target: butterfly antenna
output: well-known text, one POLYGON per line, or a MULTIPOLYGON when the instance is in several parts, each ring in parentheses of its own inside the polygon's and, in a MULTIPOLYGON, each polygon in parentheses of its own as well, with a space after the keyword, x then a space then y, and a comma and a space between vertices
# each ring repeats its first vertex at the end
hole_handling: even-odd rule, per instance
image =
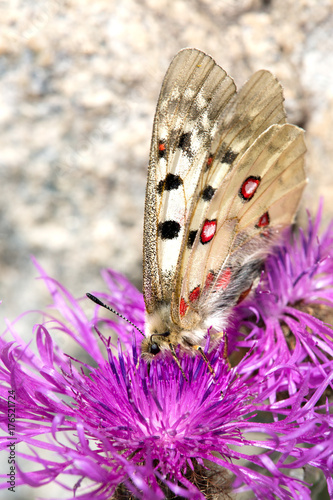
POLYGON ((95 296, 89 293, 86 293, 86 296, 91 300, 97 304, 103 307, 112 312, 133 326, 136 330, 140 332, 140 334, 144 336, 145 337, 144 333, 133 323, 124 316, 112 308, 101 301, 95 296))

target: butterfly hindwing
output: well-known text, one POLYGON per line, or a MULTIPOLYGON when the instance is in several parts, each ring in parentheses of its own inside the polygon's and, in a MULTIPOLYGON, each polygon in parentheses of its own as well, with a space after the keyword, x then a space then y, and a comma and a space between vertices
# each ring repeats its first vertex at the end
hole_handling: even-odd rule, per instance
MULTIPOLYGON (((180 251, 171 310, 173 321, 185 327, 191 324, 189 303, 193 307, 194 298, 197 306, 200 292, 205 288, 207 293, 207 281, 212 280, 212 272, 216 273, 226 259, 235 234, 240 231, 239 225, 231 215, 225 223, 223 238, 217 234, 215 238, 219 242, 214 245, 214 251, 210 250, 209 238, 216 229, 220 233, 217 226, 216 209, 210 210, 210 215, 206 213, 211 202, 212 198, 216 199, 217 190, 221 206, 218 223, 220 227, 223 217, 222 211, 227 209, 229 201, 239 189, 238 167, 240 158, 252 146, 256 139, 274 124, 284 124, 286 120, 283 102, 283 94, 281 86, 274 76, 267 71, 261 70, 254 74, 238 93, 236 93, 222 111, 218 121, 217 133, 212 142, 207 164, 202 171, 194 198, 185 244, 180 251)), ((235 214, 240 206, 236 204, 233 208, 235 214)))
POLYGON ((216 135, 213 140, 206 165, 201 174, 195 195, 189 230, 189 239, 183 253, 179 257, 182 261, 183 266, 187 259, 194 237, 203 218, 207 205, 224 178, 232 169, 238 158, 261 133, 273 123, 285 123, 285 113, 283 105, 283 99, 282 88, 275 78, 269 72, 262 70, 254 74, 237 95, 235 94, 221 114, 216 135))
MULTIPOLYGON (((292 222, 306 181, 304 172, 303 159, 305 148, 302 129, 288 124, 271 126, 257 138, 225 177, 210 202, 205 213, 189 255, 184 264, 184 271, 179 280, 181 286, 174 296, 178 296, 178 310, 183 312, 182 324, 187 328, 190 322, 191 309, 203 315, 211 315, 218 301, 215 294, 227 294, 229 286, 233 296, 241 295, 245 280, 236 282, 240 269, 248 262, 259 263, 268 247, 275 232, 292 222), (184 307, 184 302, 188 304, 189 308, 184 307)), ((251 284, 251 274, 249 270, 249 287, 251 284)))

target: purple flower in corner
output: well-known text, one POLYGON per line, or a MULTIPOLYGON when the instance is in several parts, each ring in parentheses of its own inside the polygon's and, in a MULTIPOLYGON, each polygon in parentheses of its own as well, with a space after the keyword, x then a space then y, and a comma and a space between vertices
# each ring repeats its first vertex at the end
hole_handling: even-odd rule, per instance
MULTIPOLYGON (((308 233, 286 234, 282 243, 267 260, 261 281, 255 292, 235 309, 233 324, 228 332, 231 367, 225 358, 223 344, 208 355, 216 377, 210 374, 202 358, 183 356, 181 362, 187 382, 172 358, 157 356, 149 366, 140 357, 140 335, 129 325, 96 305, 92 319, 84 313, 91 307, 86 300, 78 301, 36 264, 53 300, 52 309, 44 314, 45 320, 34 328, 37 354, 19 338, 13 323, 1 338, 1 425, 7 436, 0 438, 1 449, 8 449, 8 390, 15 394, 16 487, 24 483, 34 488, 47 484, 57 484, 68 490, 67 498, 100 499, 140 498, 145 499, 181 498, 202 499, 230 493, 234 495, 249 491, 258 498, 267 499, 309 498, 323 486, 333 496, 333 426, 331 397, 333 373, 333 334, 330 326, 333 297, 333 224, 319 237, 320 212, 314 222, 309 221, 308 233), (70 353, 55 343, 54 338, 60 336, 76 345, 78 354, 70 353), (4 338, 10 334, 15 338, 6 343, 4 338), (21 451, 19 443, 26 443, 25 451, 21 451)), ((144 306, 142 296, 123 276, 109 270, 102 273, 110 293, 97 295, 140 328, 144 329, 144 306)), ((1 488, 8 488, 6 474, 1 488)))

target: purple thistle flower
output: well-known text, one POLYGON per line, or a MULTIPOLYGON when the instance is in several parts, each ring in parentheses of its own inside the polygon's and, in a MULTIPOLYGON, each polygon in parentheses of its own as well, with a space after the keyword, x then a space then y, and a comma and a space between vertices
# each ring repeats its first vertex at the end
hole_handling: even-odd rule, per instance
MULTIPOLYGON (((19 446, 16 485, 27 484, 33 487, 56 483, 68 490, 68 498, 97 499, 139 498, 148 499, 178 498, 205 499, 222 492, 235 494, 250 491, 258 498, 267 499, 311 498, 312 471, 321 471, 326 478, 329 495, 333 497, 333 420, 330 414, 333 371, 333 331, 326 323, 333 301, 333 224, 318 238, 320 212, 306 233, 286 234, 283 242, 267 260, 261 281, 254 294, 235 309, 233 324, 228 334, 232 341, 231 369, 223 356, 224 344, 207 355, 217 377, 213 379, 201 357, 182 356, 181 361, 188 383, 171 357, 156 357, 149 367, 139 354, 140 335, 129 325, 96 306, 93 318, 89 319, 84 312, 87 302, 77 301, 58 283, 36 265, 52 296, 55 314, 45 313, 45 321, 34 328, 38 354, 22 341, 15 330, 15 324, 9 325, 5 333, 13 336, 15 341, 7 342, 1 337, 1 427, 8 433, 8 390, 15 390, 16 416, 14 436, 1 438, 0 449, 6 450, 10 438, 28 445, 24 453, 19 446), (85 356, 81 362, 53 342, 56 333, 72 340, 85 356), (34 471, 27 471, 23 459, 35 464, 34 471)), ((144 306, 142 296, 124 277, 108 269, 102 274, 111 293, 97 295, 140 328, 144 329, 144 306)), ((4 474, 2 488, 8 488, 4 474)))

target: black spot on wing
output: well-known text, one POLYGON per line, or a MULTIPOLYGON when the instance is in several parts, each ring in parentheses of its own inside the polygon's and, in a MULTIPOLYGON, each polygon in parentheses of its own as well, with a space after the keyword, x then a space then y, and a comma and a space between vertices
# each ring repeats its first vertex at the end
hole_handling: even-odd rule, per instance
POLYGON ((181 149, 185 149, 189 147, 190 146, 191 132, 189 132, 181 134, 179 141, 179 146, 181 149))
POLYGON ((178 189, 183 183, 183 182, 180 176, 172 174, 173 173, 168 173, 165 179, 161 180, 158 185, 157 188, 158 194, 162 194, 164 190, 169 191, 173 190, 174 189, 178 189))
POLYGON ((228 149, 224 155, 221 160, 221 163, 226 163, 230 165, 231 164, 232 164, 238 155, 238 153, 234 152, 230 149, 228 149))
POLYGON ((182 133, 180 137, 178 147, 180 148, 189 155, 191 155, 191 132, 186 132, 188 133, 182 133))
POLYGON ((192 248, 196 235, 198 231, 196 230, 191 230, 189 233, 187 244, 188 249, 189 248, 192 248))
POLYGON ((166 220, 168 221, 161 222, 159 223, 158 228, 158 232, 160 237, 165 240, 166 239, 173 239, 177 238, 181 227, 179 223, 173 220, 166 220))
POLYGON ((216 190, 216 189, 209 185, 208 185, 202 190, 201 195, 201 196, 204 201, 210 201, 212 198, 216 190))

